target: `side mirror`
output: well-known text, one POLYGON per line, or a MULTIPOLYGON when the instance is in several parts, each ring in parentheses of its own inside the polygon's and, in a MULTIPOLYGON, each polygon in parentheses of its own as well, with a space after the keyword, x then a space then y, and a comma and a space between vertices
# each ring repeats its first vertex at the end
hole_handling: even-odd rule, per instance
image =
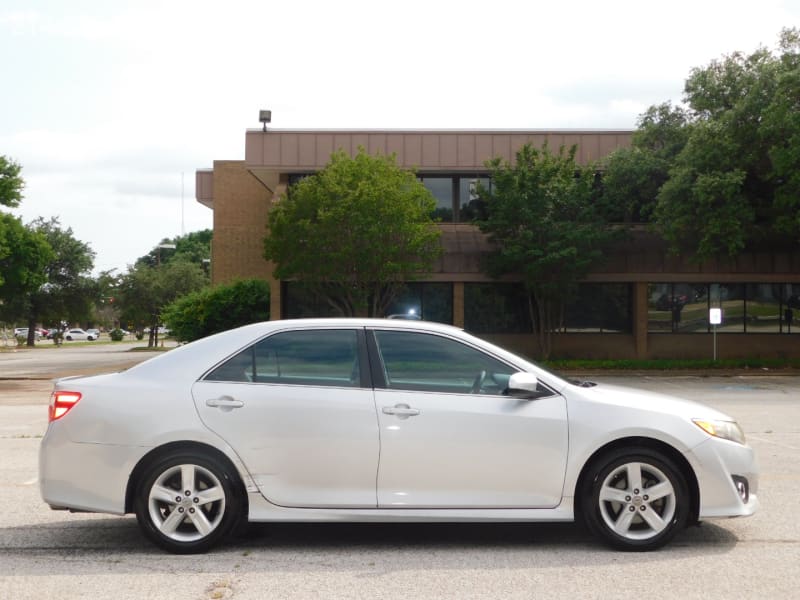
POLYGON ((538 378, 534 374, 526 372, 517 372, 510 376, 508 384, 508 396, 519 399, 533 399, 539 395, 538 384, 538 378))

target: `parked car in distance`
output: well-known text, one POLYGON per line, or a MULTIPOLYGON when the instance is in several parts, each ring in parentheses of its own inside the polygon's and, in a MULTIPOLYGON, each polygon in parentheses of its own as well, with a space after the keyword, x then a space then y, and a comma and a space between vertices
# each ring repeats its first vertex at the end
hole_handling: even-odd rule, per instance
POLYGON ((93 336, 95 340, 99 339, 101 333, 99 329, 91 328, 93 329, 87 329, 86 332, 89 335, 93 336))
MULTIPOLYGON (((14 328, 14 336, 21 338, 27 338, 29 332, 29 328, 14 328)), ((41 339, 41 334, 39 330, 35 330, 35 334, 34 336, 36 340, 41 339)))
POLYGON ((74 329, 69 329, 64 332, 64 339, 68 341, 95 341, 98 337, 80 328, 72 328, 74 329))
POLYGON ((674 397, 609 385, 568 381, 520 357, 448 325, 396 319, 300 319, 252 324, 195 341, 119 373, 64 379, 56 382, 49 406, 49 426, 41 442, 39 472, 42 497, 52 508, 118 514, 135 513, 143 534, 159 547, 175 553, 204 552, 219 543, 243 521, 343 522, 582 521, 599 538, 617 549, 640 551, 662 547, 687 525, 706 519, 748 516, 757 511, 758 469, 740 426, 730 417, 707 406, 674 397))
MULTIPOLYGON (((170 329, 164 326, 158 326, 157 331, 158 335, 167 335, 170 333, 170 329)), ((146 327, 143 331, 145 334, 149 334, 151 332, 151 328, 150 327, 146 327)))

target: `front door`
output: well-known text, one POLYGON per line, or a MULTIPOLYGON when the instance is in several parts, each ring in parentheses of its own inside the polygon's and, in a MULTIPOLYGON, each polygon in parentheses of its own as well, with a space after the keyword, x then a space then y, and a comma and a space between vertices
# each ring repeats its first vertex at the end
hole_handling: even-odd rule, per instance
POLYGON ((386 508, 541 508, 557 506, 561 501, 568 448, 566 404, 564 398, 543 388, 542 397, 532 400, 519 400, 502 395, 515 368, 480 350, 448 337, 412 331, 376 331, 373 351, 383 370, 384 387, 375 391, 381 438, 381 451, 378 478, 378 506, 386 508))

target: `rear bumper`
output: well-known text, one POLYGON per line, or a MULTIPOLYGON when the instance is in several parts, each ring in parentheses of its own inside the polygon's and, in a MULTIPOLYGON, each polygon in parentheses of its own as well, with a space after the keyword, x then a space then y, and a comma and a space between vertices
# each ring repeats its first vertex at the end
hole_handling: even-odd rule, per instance
POLYGON ((76 443, 69 440, 62 428, 51 425, 41 443, 39 457, 39 476, 40 492, 44 501, 54 509, 121 514, 125 514, 125 497, 129 474, 135 461, 147 452, 148 448, 99 444, 76 443))

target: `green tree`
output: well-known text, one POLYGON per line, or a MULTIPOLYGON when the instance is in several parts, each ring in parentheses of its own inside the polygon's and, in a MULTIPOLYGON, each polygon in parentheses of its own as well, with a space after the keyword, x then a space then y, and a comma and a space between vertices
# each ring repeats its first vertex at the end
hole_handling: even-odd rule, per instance
MULTIPOLYGON (((706 67, 693 69, 685 84, 684 97, 689 117, 685 122, 669 121, 666 128, 677 141, 678 152, 668 158, 669 166, 666 181, 657 176, 654 181, 659 187, 653 217, 657 229, 668 242, 673 251, 688 251, 697 261, 721 255, 734 256, 750 245, 766 240, 777 244, 780 232, 800 236, 800 178, 797 174, 800 167, 800 116, 800 47, 797 30, 784 30, 776 53, 762 47, 748 55, 738 52, 713 61, 706 67)), ((617 187, 612 177, 605 182, 607 188, 617 187)), ((650 196, 652 187, 645 186, 650 196)))
MULTIPOLYGON (((0 212, 0 320, 13 321, 27 316, 28 299, 47 281, 46 267, 56 257, 44 234, 23 225, 19 219, 8 214, 0 212)), ((29 341, 36 333, 29 329, 29 341)))
POLYGON ((156 268, 152 268, 142 265, 134 267, 120 279, 118 287, 120 298, 122 320, 127 323, 133 323, 137 331, 141 331, 146 327, 151 328, 147 347, 155 347, 158 342, 158 328, 162 323, 161 313, 164 307, 179 297, 202 288, 207 282, 201 265, 182 261, 174 261, 156 268))
POLYGON ((24 296, 24 314, 29 329, 28 346, 34 345, 34 330, 37 323, 59 324, 63 321, 71 322, 86 319, 90 315, 92 307, 98 295, 98 289, 95 281, 90 274, 93 267, 95 254, 88 244, 75 238, 71 228, 63 228, 57 218, 46 219, 40 218, 31 223, 31 228, 43 236, 52 250, 53 256, 44 269, 44 283, 24 296))
POLYGON ((11 207, 17 207, 22 199, 22 191, 24 188, 24 181, 20 174, 22 168, 16 163, 4 156, 0 155, 0 205, 11 207))
POLYGON ((264 242, 264 256, 275 264, 274 276, 281 279, 298 279, 308 285, 337 312, 345 316, 362 315, 381 316, 408 280, 418 279, 431 269, 441 250, 439 243, 440 232, 430 217, 436 203, 430 193, 412 172, 398 167, 394 156, 371 156, 361 147, 353 158, 341 151, 333 154, 330 162, 323 170, 298 182, 271 211, 268 220, 269 233, 264 242))
POLYGON ((776 78, 775 93, 764 115, 761 132, 763 136, 771 141, 768 152, 771 162, 773 178, 777 185, 775 190, 776 226, 779 231, 789 234, 796 238, 800 235, 800 51, 800 33, 796 28, 782 32, 779 48, 781 49, 780 64, 776 78))
POLYGON ((566 150, 562 147, 556 155, 545 146, 540 151, 529 144, 517 151, 514 164, 497 158, 487 163, 492 179, 491 191, 482 188, 478 191, 487 201, 487 217, 476 224, 488 235, 493 248, 487 258, 486 267, 489 275, 495 278, 509 275, 521 278, 527 294, 530 314, 542 358, 549 358, 552 346, 552 333, 557 330, 564 303, 574 294, 578 281, 584 278, 591 268, 601 262, 604 250, 615 237, 615 231, 608 226, 594 202, 594 169, 579 166, 575 161, 576 147, 566 150))
POLYGON ((162 312, 162 319, 170 329, 173 336, 182 341, 190 341, 240 326, 269 319, 269 308, 270 288, 268 282, 258 279, 249 279, 202 289, 188 294, 169 304, 162 312))
POLYGON ((669 172, 678 154, 685 146, 688 136, 689 114, 682 108, 672 106, 669 102, 649 108, 640 118, 632 138, 631 148, 618 149, 606 158, 602 180, 603 192, 599 202, 609 220, 628 223, 647 222, 652 216, 661 187, 669 178, 669 172))
POLYGON ((206 229, 173 238, 165 238, 147 254, 137 259, 136 266, 156 267, 160 264, 164 265, 173 261, 181 261, 203 265, 205 260, 211 259, 211 242, 213 234, 212 229, 206 229), (174 245, 176 248, 162 248, 166 245, 174 245))
POLYGON ((119 313, 118 288, 120 280, 120 276, 115 273, 116 269, 102 271, 95 279, 95 284, 98 291, 98 295, 93 314, 93 320, 108 328, 115 327, 119 325, 119 313))

